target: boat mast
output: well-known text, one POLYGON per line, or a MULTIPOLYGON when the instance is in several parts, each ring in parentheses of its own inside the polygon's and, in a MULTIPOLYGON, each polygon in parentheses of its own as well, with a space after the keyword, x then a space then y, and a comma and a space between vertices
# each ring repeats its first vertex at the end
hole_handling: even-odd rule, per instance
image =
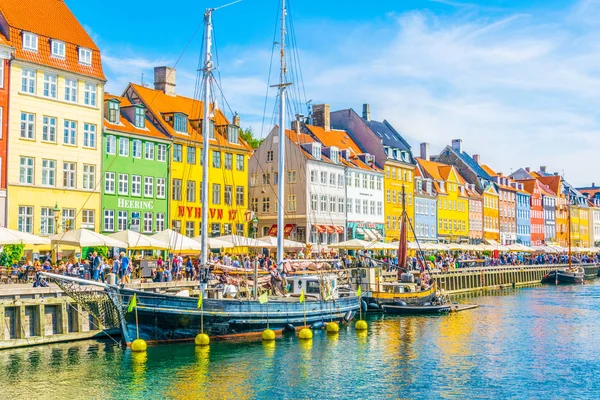
POLYGON ((285 38, 286 34, 285 23, 286 13, 285 0, 281 0, 281 26, 280 49, 280 81, 278 85, 274 85, 279 88, 279 98, 280 102, 279 119, 278 176, 278 193, 277 232, 277 265, 281 266, 283 261, 284 247, 284 214, 285 180, 285 123, 286 97, 287 87, 291 84, 285 82, 285 76, 287 69, 285 59, 285 38))
POLYGON ((205 12, 204 18, 205 26, 205 38, 203 72, 204 102, 204 111, 202 123, 203 137, 203 144, 202 163, 203 167, 202 174, 202 199, 201 242, 201 265, 205 266, 208 261, 208 207, 209 155, 210 125, 210 81, 214 67, 211 51, 212 41, 212 13, 215 9, 209 8, 205 12))
POLYGON ((572 268, 572 259, 571 261, 572 253, 571 232, 571 202, 570 195, 571 194, 567 193, 568 197, 567 209, 568 213, 568 260, 569 270, 573 269, 572 268))

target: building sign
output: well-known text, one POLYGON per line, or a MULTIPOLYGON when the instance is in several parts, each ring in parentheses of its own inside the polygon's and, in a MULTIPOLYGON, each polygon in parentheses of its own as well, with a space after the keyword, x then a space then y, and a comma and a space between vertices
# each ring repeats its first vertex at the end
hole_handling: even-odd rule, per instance
POLYGON ((353 226, 354 228, 367 229, 383 229, 383 223, 362 222, 352 222, 352 221, 348 223, 349 226, 353 226))
POLYGON ((119 198, 118 199, 117 207, 120 208, 141 209, 142 210, 154 210, 154 200, 143 201, 145 200, 130 200, 119 198))
MULTIPOLYGON (((202 207, 178 206, 178 217, 197 218, 202 218, 202 207)), ((232 209, 224 216, 224 209, 209 208, 209 218, 218 220, 222 220, 227 217, 231 221, 236 219, 237 215, 237 210, 232 209)))

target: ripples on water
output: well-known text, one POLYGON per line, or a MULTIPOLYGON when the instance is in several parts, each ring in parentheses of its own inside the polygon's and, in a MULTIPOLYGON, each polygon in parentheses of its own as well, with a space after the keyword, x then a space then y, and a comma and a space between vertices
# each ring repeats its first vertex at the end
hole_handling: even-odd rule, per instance
POLYGON ((287 336, 272 343, 214 343, 208 348, 196 348, 190 343, 149 347, 147 354, 135 354, 107 341, 87 341, 4 351, 0 352, 0 394, 4 399, 135 399, 168 399, 333 398, 475 398, 479 399, 522 398, 599 398, 596 371, 600 371, 599 318, 600 281, 584 286, 542 287, 493 292, 491 296, 463 296, 459 301, 480 303, 480 308, 442 317, 371 317, 368 335, 357 333, 352 327, 342 328, 337 336, 329 336, 323 331, 316 332, 313 342, 302 343, 294 337, 287 336))

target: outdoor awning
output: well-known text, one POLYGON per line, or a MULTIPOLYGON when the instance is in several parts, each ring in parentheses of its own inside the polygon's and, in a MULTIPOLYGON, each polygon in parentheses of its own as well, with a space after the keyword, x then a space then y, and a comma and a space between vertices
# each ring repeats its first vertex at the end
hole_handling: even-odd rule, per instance
POLYGON ((284 228, 284 234, 285 236, 289 236, 296 225, 294 224, 286 224, 284 228))
POLYGON ((344 229, 342 227, 338 226, 334 226, 336 232, 339 233, 343 233, 344 229))
POLYGON ((314 226, 318 233, 322 233, 326 232, 326 230, 325 226, 319 225, 312 225, 314 226))
POLYGON ((275 224, 273 224, 271 228, 270 228, 268 232, 268 236, 277 236, 277 225, 275 224))
POLYGON ((325 226, 327 233, 331 234, 329 233, 334 233, 335 231, 335 230, 334 226, 328 225, 325 226))
POLYGON ((379 231, 375 229, 373 229, 372 232, 375 236, 377 239, 378 240, 382 240, 383 238, 383 237, 379 231))
POLYGON ((485 239, 486 242, 490 245, 494 246, 498 246, 499 244, 496 240, 490 239, 485 239))
POLYGON ((369 240, 373 241, 377 241, 378 239, 376 235, 375 234, 372 229, 364 229, 365 235, 369 240))

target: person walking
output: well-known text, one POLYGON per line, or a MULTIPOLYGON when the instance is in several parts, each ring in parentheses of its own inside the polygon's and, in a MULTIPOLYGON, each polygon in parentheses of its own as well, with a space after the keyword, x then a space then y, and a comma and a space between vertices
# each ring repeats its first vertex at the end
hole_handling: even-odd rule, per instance
POLYGON ((129 276, 130 272, 130 260, 123 251, 120 254, 120 267, 122 279, 124 284, 129 284, 130 282, 129 276))
POLYGON ((92 278, 95 282, 99 280, 100 267, 101 261, 96 251, 94 251, 91 258, 91 262, 92 278))

